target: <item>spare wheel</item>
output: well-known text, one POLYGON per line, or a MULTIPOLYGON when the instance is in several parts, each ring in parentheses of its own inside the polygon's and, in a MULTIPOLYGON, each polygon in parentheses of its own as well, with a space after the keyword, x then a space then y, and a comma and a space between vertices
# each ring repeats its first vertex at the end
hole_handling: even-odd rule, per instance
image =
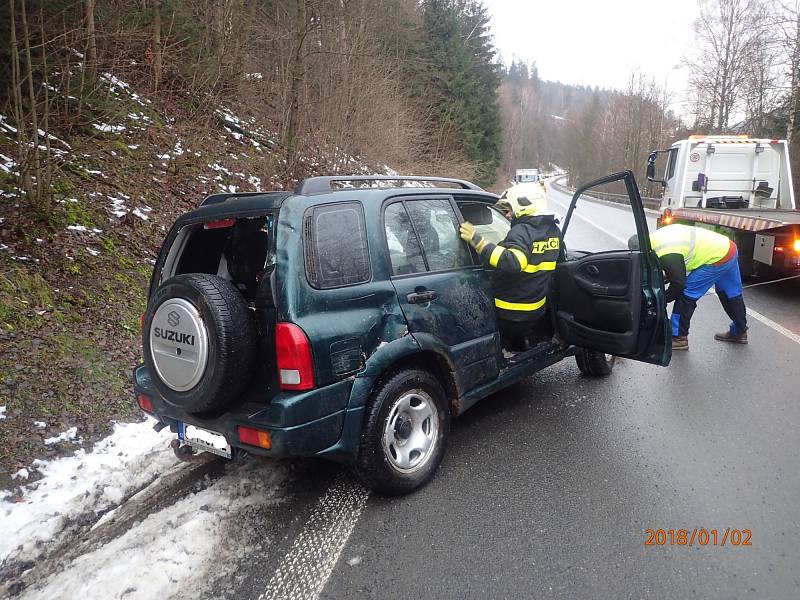
POLYGON ((178 275, 166 281, 157 289, 148 307, 143 328, 144 359, 158 392, 169 403, 190 412, 203 412, 229 405, 239 397, 252 378, 257 342, 257 334, 253 317, 241 293, 228 281, 215 275, 194 273, 178 275))

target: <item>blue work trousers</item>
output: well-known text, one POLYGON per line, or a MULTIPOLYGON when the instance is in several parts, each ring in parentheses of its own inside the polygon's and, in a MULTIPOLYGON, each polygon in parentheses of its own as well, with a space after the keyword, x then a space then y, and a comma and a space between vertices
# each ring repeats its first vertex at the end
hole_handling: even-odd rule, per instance
POLYGON ((704 265, 690 272, 687 277, 686 285, 682 293, 675 302, 672 315, 672 336, 687 336, 692 315, 696 307, 697 300, 707 293, 713 285, 724 310, 731 319, 730 332, 736 335, 742 334, 747 330, 746 311, 742 295, 742 285, 737 253, 733 258, 721 265, 704 265))

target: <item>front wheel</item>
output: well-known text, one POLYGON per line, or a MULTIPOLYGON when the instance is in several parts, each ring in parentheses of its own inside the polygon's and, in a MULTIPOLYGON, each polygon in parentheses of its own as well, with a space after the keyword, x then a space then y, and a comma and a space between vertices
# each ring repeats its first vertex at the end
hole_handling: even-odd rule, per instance
POLYGON ((607 376, 612 372, 615 360, 615 356, 584 348, 578 348, 575 355, 576 360, 579 370, 585 375, 595 377, 602 377, 607 376))
POLYGON ((369 487, 383 494, 395 496, 409 493, 424 485, 432 478, 444 455, 449 428, 450 416, 445 395, 439 382, 432 374, 420 369, 408 369, 394 373, 378 385, 367 407, 356 469, 357 475, 369 487))

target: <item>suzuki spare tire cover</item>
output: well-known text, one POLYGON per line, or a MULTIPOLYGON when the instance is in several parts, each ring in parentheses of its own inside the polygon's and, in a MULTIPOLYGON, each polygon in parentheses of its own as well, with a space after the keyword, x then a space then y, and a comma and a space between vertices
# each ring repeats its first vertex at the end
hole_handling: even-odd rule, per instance
POLYGON ((144 359, 159 394, 170 404, 193 413, 217 409, 231 404, 239 397, 252 378, 257 344, 257 336, 254 319, 242 295, 231 282, 214 275, 193 273, 179 275, 166 281, 158 288, 150 302, 145 317, 143 332, 144 359))

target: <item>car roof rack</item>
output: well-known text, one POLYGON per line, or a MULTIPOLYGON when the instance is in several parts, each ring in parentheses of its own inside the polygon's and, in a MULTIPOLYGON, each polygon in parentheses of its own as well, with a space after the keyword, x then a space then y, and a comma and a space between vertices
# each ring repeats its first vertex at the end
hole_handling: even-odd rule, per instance
POLYGON ((296 186, 294 194, 305 195, 353 188, 334 188, 332 184, 336 182, 354 182, 387 181, 399 182, 404 181, 412 181, 454 184, 462 189, 484 191, 480 187, 468 181, 459 179, 428 176, 398 176, 384 175, 366 176, 360 175, 356 176, 319 176, 305 179, 296 186))
POLYGON ((265 192, 226 192, 222 193, 212 194, 203 199, 199 206, 206 206, 216 204, 223 203, 232 197, 244 197, 264 195, 267 193, 265 192))

